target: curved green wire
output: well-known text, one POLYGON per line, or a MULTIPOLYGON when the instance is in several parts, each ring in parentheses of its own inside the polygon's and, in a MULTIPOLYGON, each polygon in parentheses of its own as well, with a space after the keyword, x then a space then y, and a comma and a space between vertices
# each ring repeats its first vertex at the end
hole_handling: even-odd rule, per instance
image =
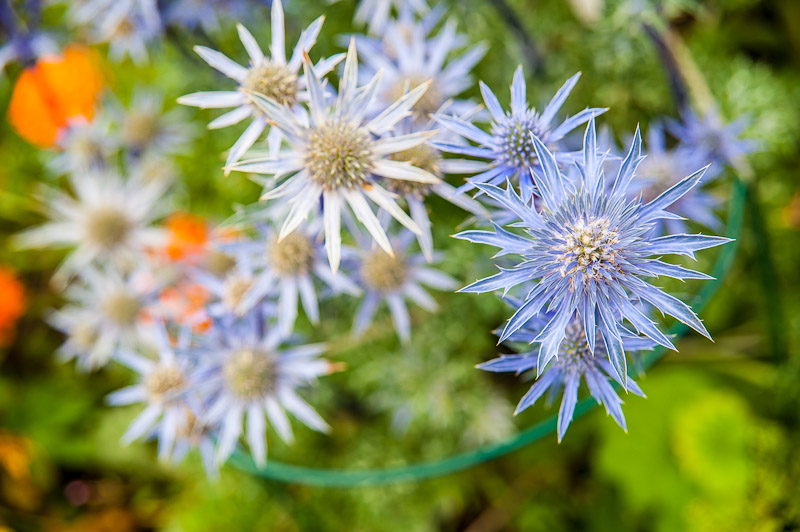
MULTIPOLYGON (((357 470, 325 469, 292 465, 272 460, 263 468, 256 467, 250 456, 238 449, 228 462, 244 471, 260 477, 286 482, 329 487, 344 487, 367 486, 422 480, 442 476, 469 468, 510 453, 528 445, 556 431, 557 417, 553 415, 505 441, 496 443, 441 459, 415 464, 382 469, 357 470)), ((727 227, 728 236, 737 240, 723 247, 712 273, 714 279, 705 284, 699 293, 694 305, 697 312, 701 312, 715 293, 732 264, 737 251, 747 193, 746 185, 736 179, 733 189, 727 227)), ((665 350, 661 348, 649 352, 641 358, 642 368, 647 369, 664 356, 665 350)), ((585 398, 576 405, 574 418, 582 416, 598 404, 591 398, 585 398)), ((670 330, 671 335, 681 336, 689 327, 677 322, 670 330)))

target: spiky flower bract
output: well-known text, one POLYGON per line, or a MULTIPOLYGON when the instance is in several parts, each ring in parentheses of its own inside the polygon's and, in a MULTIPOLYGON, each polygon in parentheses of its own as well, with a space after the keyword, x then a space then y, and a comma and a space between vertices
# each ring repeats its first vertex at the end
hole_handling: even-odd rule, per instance
MULTIPOLYGON (((458 286, 454 278, 427 265, 424 255, 409 253, 409 247, 415 236, 407 231, 403 231, 393 242, 394 255, 390 255, 381 249, 371 246, 362 239, 362 247, 356 250, 348 250, 347 266, 354 269, 360 285, 364 288, 366 294, 356 314, 353 328, 354 334, 361 334, 369 326, 380 302, 385 301, 389 308, 397 335, 403 341, 409 341, 411 333, 411 322, 405 300, 408 299, 429 312, 435 312, 439 306, 422 285, 441 290, 451 290, 458 286)), ((438 254, 433 254, 431 258, 436 261, 441 258, 438 254)))
POLYGON ((267 189, 262 200, 280 198, 291 207, 280 230, 279 239, 285 238, 322 205, 326 249, 332 270, 337 271, 341 255, 341 225, 342 209, 346 203, 379 245, 390 255, 392 250, 388 237, 368 202, 367 197, 405 226, 418 234, 421 230, 398 205, 393 194, 382 185, 391 180, 416 183, 435 184, 441 180, 428 172, 403 161, 393 160, 392 155, 418 146, 432 135, 428 131, 383 138, 399 121, 406 117, 429 85, 423 84, 406 94, 373 118, 368 119, 365 115, 377 95, 380 79, 379 73, 364 87, 358 87, 358 60, 354 41, 351 40, 336 99, 330 105, 324 91, 324 86, 307 58, 304 63, 309 95, 308 117, 299 117, 271 98, 253 93, 254 102, 287 138, 290 148, 273 157, 242 161, 231 166, 236 171, 270 174, 282 182, 276 188, 274 180, 263 180, 267 189))
POLYGON ((696 251, 716 246, 731 241, 725 237, 681 234, 655 237, 652 228, 657 221, 675 217, 665 210, 700 183, 705 167, 687 177, 648 203, 628 198, 626 192, 642 160, 640 135, 638 131, 611 187, 605 187, 602 159, 598 157, 594 119, 586 129, 578 182, 572 187, 562 174, 555 157, 537 137, 531 137, 543 170, 532 173, 542 199, 540 210, 523 201, 510 184, 504 189, 488 184, 478 185, 479 189, 515 213, 525 234, 517 234, 498 227, 491 231, 469 231, 458 234, 459 238, 500 247, 499 255, 512 254, 522 256, 522 262, 491 277, 478 281, 462 290, 468 292, 507 291, 518 286, 526 292, 525 301, 509 320, 499 340, 505 340, 532 318, 551 312, 551 317, 536 338, 540 345, 537 363, 540 370, 556 355, 567 334, 568 325, 576 314, 583 324, 589 349, 594 352, 597 332, 604 343, 610 361, 621 383, 627 383, 627 365, 622 339, 626 331, 622 320, 627 320, 639 333, 668 348, 674 349, 672 342, 639 308, 637 302, 642 301, 688 325, 705 336, 710 337, 705 327, 688 305, 645 280, 662 276, 680 279, 710 279, 706 274, 662 261, 661 256, 672 254, 693 257, 696 251))
POLYGON ((204 419, 221 426, 216 455, 218 462, 224 462, 232 452, 243 430, 243 417, 247 418, 246 438, 256 463, 262 466, 266 460, 266 416, 282 440, 292 442, 293 434, 286 411, 312 429, 327 433, 328 425, 297 393, 298 388, 314 383, 318 377, 331 372, 334 366, 318 356, 326 349, 320 344, 282 347, 280 331, 276 328, 265 329, 262 311, 258 308, 238 320, 223 319, 217 321, 192 350, 203 362, 203 385, 200 389, 208 406, 204 419))
MULTIPOLYGON (((265 55, 253 36, 242 24, 237 26, 240 39, 246 50, 250 60, 249 67, 243 67, 219 52, 203 46, 195 46, 195 51, 211 66, 236 82, 239 86, 234 91, 222 91, 198 92, 179 97, 178 103, 203 108, 235 108, 216 118, 207 126, 211 129, 222 128, 237 124, 248 118, 253 119, 231 148, 227 157, 226 166, 236 162, 249 150, 268 126, 269 116, 262 112, 254 100, 254 94, 262 94, 288 109, 297 109, 298 100, 307 99, 306 88, 307 80, 299 73, 303 57, 314 45, 324 21, 324 16, 320 16, 302 32, 290 58, 286 58, 284 30, 284 15, 281 0, 275 0, 272 5, 271 18, 271 37, 270 56, 265 55)), ((271 128, 268 140, 271 154, 275 154, 280 146, 282 137, 280 128, 271 128)), ((341 60, 341 54, 320 62, 316 67, 320 75, 327 73, 341 60)))
MULTIPOLYGON (((567 325, 565 338, 559 347, 557 358, 551 360, 546 368, 539 368, 537 352, 532 351, 511 355, 505 355, 478 365, 480 369, 493 372, 512 372, 519 374, 537 369, 537 379, 518 404, 515 415, 531 406, 547 392, 547 404, 551 404, 559 392, 564 390, 557 422, 558 442, 562 440, 573 417, 581 379, 585 382, 592 397, 605 407, 606 411, 623 430, 627 430, 625 419, 621 407, 622 402, 611 384, 610 379, 624 385, 608 361, 604 343, 596 343, 593 351, 589 349, 582 321, 574 317, 567 325)), ((552 316, 545 315, 532 318, 507 338, 508 343, 533 344, 552 316)), ((623 348, 628 352, 650 349, 656 344, 650 340, 622 331, 623 348)), ((643 392, 633 380, 628 379, 627 391, 643 397, 643 392)), ((518 306, 522 302, 510 300, 518 306)))
POLYGON ((528 107, 526 95, 526 84, 522 67, 518 66, 511 85, 511 112, 504 111, 495 95, 487 85, 480 81, 481 94, 492 118, 490 132, 484 131, 473 124, 455 117, 440 114, 434 117, 440 125, 476 145, 468 145, 445 142, 434 142, 435 146, 442 151, 486 160, 485 164, 460 189, 467 190, 480 183, 499 184, 507 180, 517 183, 525 200, 529 199, 535 192, 535 186, 531 178, 531 170, 540 166, 532 137, 554 150, 560 163, 571 162, 572 155, 557 148, 564 137, 578 126, 586 122, 592 117, 605 112, 604 108, 588 108, 566 119, 559 126, 553 123, 557 114, 577 82, 581 74, 574 75, 563 85, 541 113, 528 107))

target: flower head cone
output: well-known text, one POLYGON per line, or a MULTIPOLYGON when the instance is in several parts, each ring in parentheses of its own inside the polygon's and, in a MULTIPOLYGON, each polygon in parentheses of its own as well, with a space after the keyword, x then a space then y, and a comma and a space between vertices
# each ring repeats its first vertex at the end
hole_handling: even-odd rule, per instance
MULTIPOLYGON (((526 95, 526 83, 521 65, 516 71, 510 88, 511 96, 510 111, 505 111, 492 91, 485 83, 480 83, 481 92, 492 119, 490 131, 484 131, 468 121, 441 114, 434 117, 441 126, 471 142, 476 145, 455 144, 448 142, 435 142, 436 147, 445 152, 469 156, 483 161, 481 166, 472 165, 473 174, 459 190, 468 190, 481 183, 498 184, 508 180, 518 184, 524 199, 528 200, 536 191, 531 176, 531 170, 541 168, 532 138, 555 150, 566 135, 592 117, 606 112, 604 108, 588 108, 566 119, 557 126, 554 122, 557 114, 578 81, 580 73, 576 74, 565 82, 541 113, 528 107, 526 95)), ((572 153, 556 150, 556 157, 560 163, 571 163, 572 153)))
POLYGON ((506 325, 500 340, 506 339, 531 319, 549 312, 551 317, 534 340, 540 344, 537 364, 542 369, 558 353, 574 314, 583 322, 588 348, 594 352, 597 332, 604 342, 610 361, 621 382, 626 384, 627 366, 622 339, 625 333, 624 320, 631 324, 638 333, 665 347, 674 349, 672 342, 639 308, 638 302, 642 301, 688 325, 705 336, 710 337, 705 327, 688 305, 648 281, 663 276, 679 279, 710 279, 706 274, 662 261, 661 256, 672 254, 694 257, 695 252, 729 242, 728 238, 698 234, 654 236, 653 227, 660 220, 674 218, 666 209, 700 183, 705 168, 685 178, 650 202, 627 198, 626 192, 642 160, 640 135, 638 131, 610 189, 604 183, 602 158, 598 157, 594 121, 591 120, 585 135, 579 181, 573 189, 561 173, 555 157, 537 137, 532 138, 543 171, 532 174, 542 199, 539 211, 521 199, 510 185, 505 190, 493 185, 479 185, 479 189, 512 211, 520 221, 514 225, 524 229, 523 235, 497 227, 492 231, 469 231, 459 234, 459 238, 500 247, 500 254, 520 255, 524 260, 516 266, 465 287, 465 292, 507 291, 519 285, 527 292, 525 300, 506 325))
MULTIPOLYGON (((229 151, 226 162, 226 167, 239 160, 255 143, 269 124, 270 118, 257 104, 255 95, 263 95, 289 110, 299 110, 298 102, 308 99, 305 77, 300 74, 303 57, 313 46, 324 22, 324 16, 319 17, 302 32, 290 58, 287 61, 284 31, 284 15, 281 0, 272 2, 271 21, 271 55, 266 55, 250 32, 243 25, 238 25, 239 37, 247 52, 250 62, 245 68, 219 52, 203 46, 196 46, 195 51, 211 66, 239 84, 236 90, 226 91, 196 92, 179 98, 178 103, 203 108, 235 108, 213 120, 208 127, 212 129, 227 127, 251 118, 251 122, 229 151)), ((281 128, 271 128, 268 140, 271 154, 275 154, 280 146, 283 137, 281 128)), ((315 67, 320 76, 328 73, 343 57, 338 55, 319 62, 315 67)))
MULTIPOLYGON (((389 240, 367 198, 415 233, 420 233, 420 229, 398 205, 393 194, 383 186, 387 180, 432 184, 440 182, 437 177, 404 161, 393 160, 392 155, 422 144, 432 133, 427 131, 383 138, 399 121, 406 117, 427 88, 427 84, 423 84, 406 94, 373 118, 366 118, 366 112, 377 95, 380 79, 379 73, 366 86, 358 87, 358 62, 355 44, 351 40, 337 98, 330 104, 324 92, 324 86, 307 57, 304 64, 309 93, 308 117, 298 117, 270 98, 254 93, 255 102, 286 137, 291 148, 274 157, 243 161, 231 166, 233 170, 274 175, 281 185, 267 190, 261 199, 268 200, 280 198, 291 206, 280 230, 279 240, 291 233, 319 207, 321 200, 326 249, 331 267, 336 272, 341 258, 341 220, 343 207, 348 204, 356 218, 369 232, 380 247, 391 255, 392 249, 389 240)), ((265 182, 270 188, 273 182, 265 182)))

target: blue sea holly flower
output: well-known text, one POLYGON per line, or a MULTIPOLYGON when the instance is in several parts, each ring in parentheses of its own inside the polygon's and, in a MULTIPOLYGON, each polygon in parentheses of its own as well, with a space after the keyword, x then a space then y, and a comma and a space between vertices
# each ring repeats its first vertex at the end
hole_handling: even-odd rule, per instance
MULTIPOLYGON (((410 232, 404 231, 401 235, 394 239, 393 246, 395 253, 391 255, 381 249, 366 245, 357 250, 353 250, 347 263, 356 270, 359 283, 365 290, 366 294, 356 314, 353 331, 357 335, 362 333, 370 324, 380 302, 385 301, 389 308, 397 335, 403 341, 409 341, 411 332, 411 323, 405 300, 408 299, 429 312, 435 312, 438 307, 437 303, 423 287, 423 285, 440 290, 452 291, 457 285, 455 279, 427 265, 427 261, 423 255, 409 253, 409 247, 415 236, 410 232)), ((433 260, 441 260, 440 254, 433 254, 433 260)))
POLYGON ((266 458, 266 416, 281 439, 288 443, 293 440, 293 433, 286 412, 290 413, 304 424, 317 431, 326 432, 330 429, 325 422, 297 393, 298 388, 313 384, 317 378, 334 370, 335 366, 318 356, 326 349, 322 344, 314 344, 285 347, 281 345, 281 335, 278 328, 264 328, 264 316, 257 310, 238 320, 217 320, 192 349, 194 356, 206 362, 201 369, 202 383, 198 388, 209 406, 203 417, 210 423, 220 425, 216 456, 218 462, 222 463, 230 456, 243 430, 243 418, 247 417, 246 438, 257 465, 264 465, 266 458))
POLYGON ((578 126, 586 122, 592 117, 604 113, 606 108, 588 108, 566 119, 558 125, 553 124, 556 116, 580 77, 579 73, 570 78, 559 90, 541 113, 528 107, 526 96, 526 84, 522 67, 518 66, 514 75, 511 87, 511 111, 507 112, 502 108, 496 96, 486 84, 480 82, 481 93, 492 118, 490 132, 483 131, 473 124, 458 118, 439 114, 434 117, 441 126, 476 144, 466 145, 447 142, 433 142, 434 146, 442 151, 486 160, 485 164, 476 175, 469 178, 461 190, 468 190, 481 183, 498 184, 508 180, 518 184, 526 201, 536 191, 531 176, 531 170, 539 166, 532 136, 555 151, 558 163, 572 162, 572 153, 559 151, 559 141, 578 126))
MULTIPOLYGON (((145 403, 146 407, 132 423, 121 439, 127 444, 152 432, 158 437, 158 453, 160 459, 165 460, 171 455, 178 434, 187 432, 188 427, 187 404, 184 397, 189 390, 191 363, 187 357, 177 355, 170 342, 163 323, 153 324, 152 335, 158 355, 157 361, 128 349, 120 349, 115 355, 116 360, 139 374, 140 378, 138 383, 115 391, 107 397, 107 403, 117 406, 145 403)), ((181 333, 176 348, 179 352, 188 348, 190 337, 189 330, 185 328, 181 333)))
MULTIPOLYGON (((635 194, 642 194, 644 201, 649 201, 657 196, 659 192, 674 185, 679 180, 712 160, 712 154, 701 147, 681 144, 671 149, 667 148, 664 130, 661 124, 651 124, 647 136, 647 157, 639 167, 637 178, 631 184, 630 193, 635 194)), ((677 200, 668 210, 714 230, 721 230, 723 223, 713 211, 720 206, 720 199, 698 187, 677 200)), ((664 221, 668 231, 674 233, 685 232, 687 228, 684 220, 675 218, 664 221)), ((721 166, 717 164, 711 166, 704 176, 703 185, 718 175, 721 166)))
POLYGON ((365 116, 376 96, 381 78, 379 73, 364 87, 358 87, 358 60, 354 41, 351 40, 336 99, 329 106, 324 87, 307 58, 304 63, 309 95, 309 117, 301 119, 269 97, 253 94, 253 99, 263 112, 286 137, 290 147, 276 156, 242 161, 231 166, 232 170, 273 175, 280 184, 275 188, 275 180, 263 180, 267 190, 261 200, 281 199, 291 206, 279 233, 279 240, 292 233, 312 213, 319 209, 321 200, 326 249, 332 270, 337 271, 341 256, 341 229, 342 208, 347 204, 378 245, 391 255, 392 247, 367 198, 415 233, 422 231, 397 204, 395 195, 384 188, 386 180, 400 180, 434 185, 440 181, 437 177, 404 161, 393 160, 392 155, 421 145, 434 134, 430 130, 383 138, 395 125, 409 114, 428 86, 423 84, 406 94, 373 118, 365 116))
MULTIPOLYGON (((614 389, 611 380, 623 385, 616 372, 606 359, 608 355, 602 342, 596 343, 593 351, 589 348, 582 321, 575 316, 567 323, 564 340, 560 344, 557 357, 550 362, 547 367, 538 369, 536 381, 518 404, 515 414, 521 413, 549 391, 547 401, 549 405, 562 389, 563 395, 557 422, 558 442, 562 440, 572 420, 577 400, 580 382, 583 378, 592 397, 605 407, 606 411, 622 429, 628 431, 621 406, 622 401, 614 389)), ((485 371, 523 373, 539 367, 537 352, 525 352, 520 354, 502 356, 477 366, 485 371)), ((536 316, 509 337, 507 341, 528 344, 536 342, 542 330, 547 326, 550 316, 536 316)), ((656 344, 650 340, 622 331, 623 348, 627 351, 651 349, 656 344)), ((627 391, 644 398, 644 393, 632 378, 627 383, 627 391)))
POLYGON ((552 311, 551 317, 536 339, 539 344, 538 366, 541 371, 558 353, 574 313, 583 322, 590 351, 594 352, 598 330, 618 379, 626 384, 627 366, 622 339, 624 334, 623 320, 627 320, 639 333, 668 348, 675 349, 668 337, 641 311, 637 302, 644 301, 710 338, 706 328, 688 305, 645 280, 661 276, 683 279, 710 279, 706 274, 662 261, 660 257, 670 254, 694 257, 696 251, 730 242, 728 238, 698 234, 653 236, 655 222, 676 217, 665 210, 700 183, 705 167, 685 178, 650 202, 644 203, 639 199, 628 199, 627 190, 642 159, 639 129, 611 187, 605 187, 602 158, 598 158, 594 119, 586 129, 579 179, 574 189, 561 173, 555 157, 537 137, 533 136, 534 147, 542 166, 541 173, 534 171, 535 184, 541 195, 540 211, 523 200, 509 183, 505 190, 494 185, 480 184, 478 188, 513 212, 521 220, 513 226, 524 229, 523 235, 497 227, 492 231, 469 231, 458 234, 459 238, 500 247, 500 255, 510 254, 522 256, 522 262, 493 276, 476 282, 462 290, 466 292, 507 291, 519 285, 527 292, 524 302, 507 323, 499 341, 505 340, 533 317, 552 311))
MULTIPOLYGON (((281 0, 275 0, 272 5, 271 18, 271 37, 270 56, 265 55, 253 36, 242 24, 237 26, 240 39, 246 50, 250 60, 249 67, 243 67, 219 52, 203 46, 195 46, 195 51, 211 66, 236 82, 239 86, 233 91, 196 92, 177 99, 180 104, 204 108, 235 108, 213 120, 208 127, 214 129, 235 125, 248 118, 252 118, 249 125, 233 145, 227 156, 226 166, 236 162, 252 147, 267 127, 270 119, 254 103, 254 94, 263 94, 291 113, 301 110, 297 102, 307 98, 305 77, 299 73, 304 55, 310 50, 315 43, 324 21, 324 16, 320 16, 302 32, 291 56, 287 62, 284 33, 284 16, 281 0)), ((325 75, 344 57, 339 54, 319 62, 315 67, 318 75, 325 75)), ((280 128, 271 128, 268 137, 270 153, 274 155, 280 147, 282 137, 280 128)))
POLYGON ((703 149, 709 152, 713 157, 715 162, 732 166, 736 164, 737 160, 755 150, 757 146, 754 141, 740 138, 741 133, 749 124, 747 117, 740 117, 727 125, 716 110, 710 110, 700 117, 689 108, 681 110, 682 121, 671 120, 667 124, 668 131, 678 139, 682 145, 703 149))

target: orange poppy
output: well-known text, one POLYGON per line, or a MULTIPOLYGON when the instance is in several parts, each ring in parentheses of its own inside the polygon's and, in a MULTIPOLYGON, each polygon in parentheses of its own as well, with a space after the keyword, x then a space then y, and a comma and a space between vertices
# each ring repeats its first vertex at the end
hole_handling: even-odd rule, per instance
POLYGON ((89 122, 93 118, 96 104, 103 86, 103 81, 96 55, 90 49, 77 45, 69 45, 60 56, 45 56, 39 59, 36 64, 25 69, 19 77, 14 87, 9 106, 8 119, 18 134, 31 143, 39 147, 51 147, 55 145, 59 134, 71 119, 81 117, 89 122))
POLYGON ((23 285, 17 278, 13 271, 4 267, 0 267, 0 345, 5 345, 13 338, 14 328, 17 321, 25 312, 26 304, 25 291, 23 285))

